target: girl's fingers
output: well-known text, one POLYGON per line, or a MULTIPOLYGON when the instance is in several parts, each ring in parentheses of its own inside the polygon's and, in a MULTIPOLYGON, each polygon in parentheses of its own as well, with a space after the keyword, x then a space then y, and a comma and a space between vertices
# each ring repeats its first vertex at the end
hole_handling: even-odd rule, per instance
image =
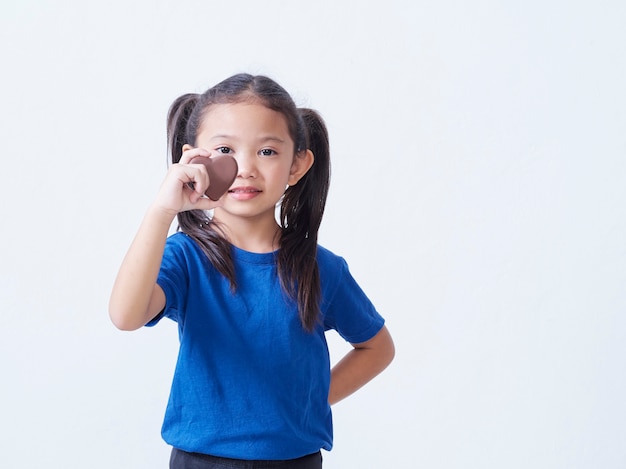
POLYGON ((182 154, 179 163, 184 164, 189 164, 190 160, 195 157, 200 156, 210 157, 211 153, 205 149, 199 148, 193 148, 189 147, 189 149, 185 150, 182 154))
POLYGON ((213 207, 206 208, 209 204, 205 200, 204 193, 209 185, 209 177, 204 165, 186 164, 174 164, 169 169, 166 177, 162 184, 159 192, 157 201, 158 205, 170 212, 179 213, 177 212, 195 209, 208 209, 213 207))
POLYGON ((205 191, 209 186, 209 176, 204 165, 197 165, 179 164, 178 166, 181 172, 179 175, 180 180, 184 185, 183 190, 188 190, 192 192, 190 196, 194 202, 199 198, 203 196, 205 191))
MULTIPOLYGON (((186 187, 192 191, 198 194, 198 198, 202 196, 208 187, 210 181, 204 165, 195 166, 199 169, 202 175, 202 181, 196 180, 196 177, 192 177, 186 184, 186 187)), ((192 159, 199 156, 206 157, 210 157, 212 153, 202 148, 194 148, 185 144, 183 153, 178 164, 181 165, 190 165, 192 159)))
POLYGON ((192 205, 188 210, 209 210, 213 209, 222 205, 223 201, 213 201, 207 197, 199 197, 192 205))

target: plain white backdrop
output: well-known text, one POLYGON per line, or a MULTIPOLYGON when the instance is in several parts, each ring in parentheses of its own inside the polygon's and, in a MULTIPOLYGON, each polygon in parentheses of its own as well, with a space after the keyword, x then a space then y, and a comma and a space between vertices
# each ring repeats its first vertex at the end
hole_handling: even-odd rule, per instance
MULTIPOLYGON (((324 455, 326 468, 621 468, 626 466, 626 68, 626 4, 622 1, 345 1, 117 1, 105 2, 10 0, 0 6, 0 139, 3 167, 0 173, 0 201, 3 220, 0 248, 0 466, 10 468, 165 469, 170 451, 160 438, 160 427, 177 351, 177 334, 173 322, 132 333, 117 332, 108 320, 107 301, 117 268, 166 170, 165 116, 170 103, 183 92, 200 92, 237 71, 272 76, 290 91, 299 105, 317 108, 327 120, 331 138, 334 175, 320 242, 347 259, 353 273, 385 317, 396 342, 397 356, 390 369, 335 409, 335 449, 324 455)), ((329 336, 334 361, 347 349, 339 339, 329 336)))

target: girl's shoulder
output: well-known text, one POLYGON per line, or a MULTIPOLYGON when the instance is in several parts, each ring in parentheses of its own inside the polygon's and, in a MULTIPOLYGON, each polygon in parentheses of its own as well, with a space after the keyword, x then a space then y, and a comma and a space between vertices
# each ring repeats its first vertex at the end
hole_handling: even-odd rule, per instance
POLYGON ((318 262, 331 263, 341 263, 346 261, 342 257, 336 254, 327 248, 323 246, 318 244, 317 249, 317 258, 318 262))
POLYGON ((180 231, 178 231, 169 235, 166 241, 167 244, 174 246, 188 246, 193 243, 192 239, 187 235, 180 231))
POLYGON ((191 251, 199 254, 203 252, 200 247, 196 241, 192 237, 182 231, 178 231, 170 235, 169 235, 166 241, 166 247, 171 249, 175 249, 181 251, 191 251))
POLYGON ((348 266, 346 260, 323 246, 318 245, 317 252, 317 261, 321 276, 324 277, 338 278, 345 274, 348 270, 348 266))
POLYGON ((187 234, 179 231, 167 237, 165 248, 164 259, 175 260, 184 263, 206 263, 206 256, 197 242, 187 234))

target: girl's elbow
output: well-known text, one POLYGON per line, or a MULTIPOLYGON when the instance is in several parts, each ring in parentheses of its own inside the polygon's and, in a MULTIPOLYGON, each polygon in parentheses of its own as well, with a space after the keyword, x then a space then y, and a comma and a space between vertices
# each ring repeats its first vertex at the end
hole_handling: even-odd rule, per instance
POLYGON ((391 363, 395 357, 396 352, 395 345, 392 339, 390 342, 388 349, 388 357, 389 363, 391 363))
POLYGON ((381 358, 384 363, 384 368, 390 365, 393 360, 394 360, 396 351, 394 341, 389 334, 386 339, 386 342, 384 346, 381 351, 381 358))
POLYGON ((117 309, 109 308, 109 316, 114 326, 118 329, 122 331, 133 331, 139 329, 144 324, 138 324, 131 315, 125 313, 117 309))

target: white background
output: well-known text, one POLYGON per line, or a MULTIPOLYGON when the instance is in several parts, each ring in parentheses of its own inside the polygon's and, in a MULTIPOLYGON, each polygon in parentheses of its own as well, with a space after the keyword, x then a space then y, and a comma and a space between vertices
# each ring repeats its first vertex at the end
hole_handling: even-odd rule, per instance
MULTIPOLYGON (((320 242, 347 258, 354 274, 385 317, 398 349, 392 366, 363 390, 335 407, 336 447, 324 455, 327 468, 626 468, 626 11, 624 1, 353 1, 121 1, 107 2, 6 0, 0 8, 0 146, 2 153, 0 188, 2 223, 0 253, 0 466, 8 468, 166 468, 169 452, 159 433, 177 349, 174 323, 132 333, 117 332, 108 320, 107 303, 115 272, 166 170, 165 116, 170 103, 184 92, 199 92, 238 71, 268 74, 289 90, 299 105, 317 108, 325 117, 332 137, 333 181, 320 242)), ((334 361, 346 350, 344 344, 330 336, 334 361)))

